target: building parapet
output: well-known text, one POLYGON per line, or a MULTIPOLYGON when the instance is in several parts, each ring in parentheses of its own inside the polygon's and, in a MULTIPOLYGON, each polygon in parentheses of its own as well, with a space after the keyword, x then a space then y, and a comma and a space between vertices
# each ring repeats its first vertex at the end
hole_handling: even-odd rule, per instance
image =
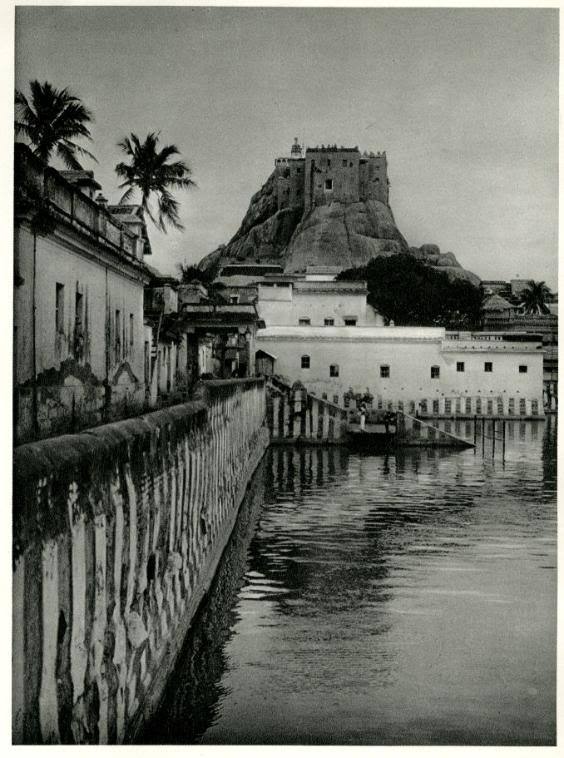
POLYGON ((431 341, 440 343, 445 338, 445 329, 441 327, 393 327, 353 326, 274 326, 259 330, 257 334, 258 339, 272 339, 284 341, 301 340, 312 340, 370 342, 378 341, 389 342, 406 342, 431 341))
MULTIPOLYGON (((102 245, 108 250, 137 267, 141 265, 147 242, 138 236, 119 221, 103 206, 82 192, 53 168, 45 165, 33 155, 30 148, 18 142, 15 147, 16 181, 25 194, 27 185, 45 194, 50 207, 57 217, 66 221, 74 228, 87 235, 98 245, 102 245)), ((29 210, 33 210, 31 201, 29 210)))

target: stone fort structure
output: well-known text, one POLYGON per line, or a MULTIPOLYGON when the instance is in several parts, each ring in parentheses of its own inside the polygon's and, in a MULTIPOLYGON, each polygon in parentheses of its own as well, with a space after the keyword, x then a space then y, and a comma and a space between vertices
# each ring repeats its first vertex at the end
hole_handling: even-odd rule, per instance
POLYGON ((276 186, 278 209, 303 207, 308 210, 315 206, 325 205, 333 201, 349 203, 371 200, 377 200, 388 205, 389 197, 389 186, 386 153, 360 152, 357 146, 351 148, 334 145, 306 148, 305 153, 296 136, 288 157, 279 157, 275 159, 276 186))

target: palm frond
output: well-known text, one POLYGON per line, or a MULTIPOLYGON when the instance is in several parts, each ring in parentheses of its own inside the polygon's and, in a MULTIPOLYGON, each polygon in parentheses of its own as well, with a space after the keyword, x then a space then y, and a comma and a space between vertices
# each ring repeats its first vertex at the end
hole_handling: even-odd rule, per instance
POLYGON ((89 158, 98 164, 97 158, 89 151, 85 148, 67 139, 64 139, 63 142, 68 148, 76 152, 81 155, 89 158))
MULTIPOLYGON (((135 187, 131 186, 130 186, 123 194, 120 199, 118 204, 126 204, 133 194, 135 190, 135 187)), ((125 183, 121 185, 118 187, 121 188, 126 185, 125 184, 125 183)))
POLYGON ((75 152, 69 146, 63 142, 60 142, 56 147, 56 151, 59 156, 64 162, 67 167, 72 170, 81 170, 83 167, 75 156, 75 152))
POLYGON ((149 132, 143 141, 133 132, 119 141, 118 146, 129 159, 128 163, 123 161, 114 166, 116 173, 123 182, 119 189, 127 188, 123 197, 129 198, 134 188, 141 192, 141 206, 147 215, 159 229, 166 232, 166 227, 170 225, 178 229, 183 229, 179 215, 179 203, 173 196, 170 190, 188 189, 195 186, 189 166, 181 159, 167 163, 172 156, 181 156, 177 145, 166 145, 159 151, 158 146, 160 132, 149 132), (156 202, 156 221, 153 215, 150 204, 153 198, 156 202))
POLYGON ((168 191, 163 189, 159 194, 158 203, 158 211, 159 225, 162 231, 166 233, 166 225, 170 224, 178 230, 184 230, 184 227, 180 221, 178 210, 179 210, 179 203, 168 191))

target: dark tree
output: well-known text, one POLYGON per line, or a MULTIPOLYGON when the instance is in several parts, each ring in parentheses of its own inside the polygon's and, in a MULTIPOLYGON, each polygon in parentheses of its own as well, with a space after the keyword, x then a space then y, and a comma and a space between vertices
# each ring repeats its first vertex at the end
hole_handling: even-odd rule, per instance
POLYGON ((544 281, 537 282, 531 281, 527 288, 521 294, 522 301, 521 304, 526 314, 546 314, 550 313, 547 303, 552 293, 544 281))
POLYGON ((78 138, 92 139, 87 125, 93 120, 91 112, 86 108, 79 98, 67 89, 58 90, 48 82, 41 84, 38 80, 30 81, 30 100, 20 91, 16 90, 15 99, 15 126, 16 136, 23 136, 29 140, 30 146, 36 156, 47 164, 55 153, 68 168, 77 170, 82 168, 76 154, 86 156, 96 161, 93 155, 74 141, 78 138))
POLYGON ((126 189, 119 203, 126 203, 137 190, 141 195, 141 206, 156 226, 166 233, 168 224, 180 230, 184 229, 179 218, 179 204, 172 194, 172 190, 190 189, 196 185, 191 176, 191 170, 183 160, 169 160, 180 153, 176 145, 168 145, 159 150, 158 146, 159 134, 150 132, 142 143, 138 136, 132 133, 129 137, 124 138, 118 145, 129 158, 129 163, 121 162, 115 166, 115 170, 119 177, 124 180, 118 187, 126 189), (155 218, 151 209, 151 201, 156 201, 157 218, 155 218))
POLYGON ((185 264, 178 264, 178 268, 181 282, 187 284, 185 283, 199 282, 205 285, 211 283, 213 278, 208 271, 200 269, 196 266, 185 264))
POLYGON ((461 279, 451 280, 446 273, 438 271, 407 254, 397 254, 392 256, 372 259, 367 266, 345 270, 339 275, 338 280, 351 281, 366 280, 368 289, 368 301, 383 317, 388 324, 391 320, 395 325, 430 326, 444 326, 450 328, 475 328, 480 324, 482 297, 480 289, 466 280, 461 279))

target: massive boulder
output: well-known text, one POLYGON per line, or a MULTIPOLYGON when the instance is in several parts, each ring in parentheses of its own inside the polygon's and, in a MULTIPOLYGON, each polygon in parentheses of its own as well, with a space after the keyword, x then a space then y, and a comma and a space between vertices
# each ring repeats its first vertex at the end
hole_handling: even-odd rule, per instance
POLYGON ((291 273, 305 272, 307 266, 317 265, 340 266, 344 268, 359 267, 365 265, 374 257, 391 255, 409 250, 407 243, 396 227, 390 208, 381 202, 370 200, 362 202, 348 203, 334 202, 327 205, 315 206, 303 218, 297 227, 287 248, 285 270, 291 273))
POLYGON ((418 248, 413 246, 409 250, 410 254, 438 271, 446 273, 450 279, 464 279, 477 286, 480 284, 480 278, 475 274, 462 268, 452 252, 441 253, 439 246, 432 244, 424 244, 418 248))
POLYGON ((231 263, 261 263, 280 264, 287 273, 303 273, 308 266, 339 266, 343 269, 364 266, 374 257, 389 256, 398 253, 408 253, 437 269, 446 272, 450 278, 463 278, 477 285, 480 280, 476 275, 463 269, 451 252, 442 255, 437 245, 426 244, 419 247, 410 247, 396 225, 391 208, 384 203, 374 200, 345 203, 336 201, 306 209, 301 205, 278 209, 277 176, 274 171, 259 191, 252 197, 246 214, 237 232, 227 244, 221 246, 200 261, 200 269, 215 272, 223 265, 231 263))

